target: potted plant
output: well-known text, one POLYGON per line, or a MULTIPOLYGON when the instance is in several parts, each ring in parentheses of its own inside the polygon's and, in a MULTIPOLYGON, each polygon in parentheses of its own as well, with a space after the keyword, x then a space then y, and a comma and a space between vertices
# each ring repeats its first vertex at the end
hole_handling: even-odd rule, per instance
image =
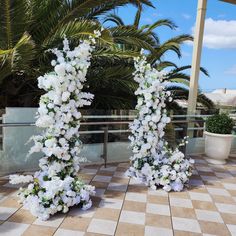
POLYGON ((212 116, 207 119, 206 124, 206 131, 204 132, 205 136, 205 149, 206 159, 209 163, 216 164, 225 164, 230 152, 233 138, 232 131, 234 125, 234 121, 226 114, 222 113, 224 114, 217 114, 212 116))

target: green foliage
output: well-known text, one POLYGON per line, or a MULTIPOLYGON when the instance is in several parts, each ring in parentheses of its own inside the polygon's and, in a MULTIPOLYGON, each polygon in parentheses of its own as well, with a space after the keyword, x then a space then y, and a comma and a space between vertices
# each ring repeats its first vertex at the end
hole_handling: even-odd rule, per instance
POLYGON ((227 114, 223 113, 221 114, 216 114, 208 118, 206 122, 206 131, 213 133, 222 134, 231 134, 234 124, 233 118, 232 120, 227 114))

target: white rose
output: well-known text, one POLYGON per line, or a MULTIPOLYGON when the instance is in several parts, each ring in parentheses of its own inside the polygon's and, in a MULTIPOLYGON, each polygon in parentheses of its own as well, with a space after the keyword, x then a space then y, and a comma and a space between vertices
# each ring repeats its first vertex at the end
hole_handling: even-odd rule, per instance
POLYGON ((69 98, 70 96, 70 92, 66 91, 62 93, 62 97, 61 98, 63 102, 66 102, 69 98))
POLYGON ((60 65, 56 65, 54 69, 56 73, 60 76, 65 76, 66 70, 65 69, 65 65, 63 64, 58 64, 60 65))

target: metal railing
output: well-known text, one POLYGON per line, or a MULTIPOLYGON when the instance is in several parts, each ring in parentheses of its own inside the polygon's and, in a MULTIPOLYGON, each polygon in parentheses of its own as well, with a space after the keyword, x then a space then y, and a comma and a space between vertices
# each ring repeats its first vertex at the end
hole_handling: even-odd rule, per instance
MULTIPOLYGON (((87 126, 89 127, 94 126, 98 126, 102 129, 90 130, 80 130, 79 133, 84 135, 89 134, 103 134, 103 148, 101 157, 104 161, 104 165, 107 166, 108 156, 108 150, 109 134, 116 133, 129 133, 128 125, 136 116, 120 116, 116 115, 110 116, 105 116, 84 116, 81 122, 81 126, 87 126), (93 119, 109 119, 109 121, 87 121, 93 119), (109 126, 115 126, 120 125, 124 126, 120 129, 109 128, 109 126), (124 128, 125 125, 127 128, 124 128)), ((186 119, 187 116, 184 115, 172 115, 172 122, 174 126, 182 125, 182 127, 174 127, 175 132, 183 132, 184 136, 186 136, 188 130, 197 131, 203 131, 204 127, 205 119, 195 119, 196 118, 204 118, 208 116, 199 116, 197 115, 193 117, 194 119, 186 119), (201 126, 188 128, 188 123, 201 124, 201 126)), ((36 123, 32 122, 25 122, 23 123, 0 123, 0 128, 21 127, 34 127, 36 123)))

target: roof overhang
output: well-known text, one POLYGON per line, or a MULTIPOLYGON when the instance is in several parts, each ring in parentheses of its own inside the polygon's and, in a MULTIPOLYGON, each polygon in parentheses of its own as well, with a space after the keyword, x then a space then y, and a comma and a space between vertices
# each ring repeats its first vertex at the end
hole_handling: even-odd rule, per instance
POLYGON ((219 0, 221 1, 233 4, 236 4, 236 0, 219 0))

